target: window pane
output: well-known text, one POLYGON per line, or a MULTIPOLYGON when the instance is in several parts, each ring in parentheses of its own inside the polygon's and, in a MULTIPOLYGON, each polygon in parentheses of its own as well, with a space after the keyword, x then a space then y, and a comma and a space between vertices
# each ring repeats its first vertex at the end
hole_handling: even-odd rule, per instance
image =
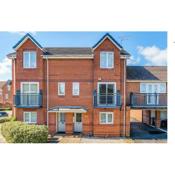
POLYGON ((108 68, 112 68, 113 67, 114 63, 113 53, 108 53, 108 68))
POLYGON ((107 86, 106 84, 100 84, 99 87, 99 93, 102 94, 106 94, 106 90, 107 86))
POLYGON ((101 113, 100 119, 100 123, 106 123, 106 114, 105 113, 101 113))
POLYGON ((100 67, 102 68, 106 68, 107 66, 107 62, 106 53, 101 53, 100 56, 100 67))
POLYGON ((76 122, 82 122, 82 114, 80 113, 76 113, 76 122))
POLYGON ((31 112, 31 123, 37 123, 37 113, 35 112, 31 112))
POLYGON ((29 52, 24 52, 23 55, 23 67, 25 68, 29 68, 30 67, 29 62, 29 52))
POLYGON ((161 83, 160 86, 160 93, 166 93, 166 84, 161 83))
POLYGON ((30 52, 30 66, 31 68, 35 68, 36 66, 36 52, 30 52))
POLYGON ((30 84, 30 92, 33 93, 37 93, 38 89, 38 85, 36 84, 30 84))
POLYGON ((142 83, 140 87, 140 92, 142 93, 146 93, 146 85, 142 83))
POLYGON ((110 94, 114 94, 114 84, 108 84, 107 87, 107 93, 110 94))
POLYGON ((22 88, 23 93, 28 93, 29 91, 29 84, 24 84, 23 83, 22 88))
POLYGON ((24 122, 29 123, 30 122, 30 118, 29 120, 30 116, 28 112, 25 112, 24 115, 24 122))
POLYGON ((73 95, 79 95, 79 83, 73 83, 73 95))
POLYGON ((64 95, 65 93, 65 84, 63 83, 59 83, 59 95, 64 95))
POLYGON ((112 114, 108 114, 108 123, 112 123, 112 114))

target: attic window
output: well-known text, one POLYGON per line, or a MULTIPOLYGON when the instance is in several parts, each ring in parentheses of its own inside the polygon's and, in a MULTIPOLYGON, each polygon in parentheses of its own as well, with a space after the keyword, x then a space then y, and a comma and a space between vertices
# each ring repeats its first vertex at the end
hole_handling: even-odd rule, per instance
POLYGON ((100 68, 110 69, 114 68, 114 53, 112 52, 106 52, 102 51, 104 52, 100 52, 100 68))
POLYGON ((23 68, 36 68, 36 52, 34 51, 27 51, 23 52, 23 68))

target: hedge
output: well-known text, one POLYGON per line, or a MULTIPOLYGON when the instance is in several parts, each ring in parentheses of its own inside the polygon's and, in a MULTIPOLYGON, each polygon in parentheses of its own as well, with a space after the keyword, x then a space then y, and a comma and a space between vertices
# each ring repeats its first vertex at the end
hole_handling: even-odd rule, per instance
POLYGON ((26 124, 22 122, 18 121, 13 121, 9 122, 6 122, 2 124, 1 128, 1 132, 4 137, 5 138, 7 142, 12 143, 47 143, 48 135, 48 129, 46 126, 42 125, 32 125, 26 124))
POLYGON ((8 122, 11 121, 15 121, 17 119, 14 117, 4 117, 0 118, 0 123, 8 122))

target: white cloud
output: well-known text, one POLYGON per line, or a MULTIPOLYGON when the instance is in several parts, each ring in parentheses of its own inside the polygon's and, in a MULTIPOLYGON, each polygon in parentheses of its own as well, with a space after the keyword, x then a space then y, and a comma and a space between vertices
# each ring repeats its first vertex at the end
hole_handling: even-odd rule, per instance
POLYGON ((131 55, 130 59, 127 60, 127 64, 130 65, 135 66, 133 65, 138 65, 140 62, 140 58, 139 57, 135 58, 132 56, 131 55))
POLYGON ((138 46, 137 48, 138 54, 142 55, 147 62, 148 60, 148 63, 146 64, 151 65, 158 65, 156 66, 160 65, 158 66, 163 65, 167 65, 167 49, 160 49, 159 47, 155 46, 147 46, 149 47, 138 46))
POLYGON ((5 58, 1 60, 0 61, 0 80, 5 80, 11 78, 11 60, 6 57, 7 58, 5 58))

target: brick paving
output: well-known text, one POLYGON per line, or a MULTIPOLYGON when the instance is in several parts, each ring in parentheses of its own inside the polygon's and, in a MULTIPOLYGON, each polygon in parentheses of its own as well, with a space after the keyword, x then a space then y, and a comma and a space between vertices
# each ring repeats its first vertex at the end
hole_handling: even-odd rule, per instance
POLYGON ((137 140, 129 138, 105 138, 91 137, 87 137, 79 135, 75 136, 71 135, 73 136, 58 135, 55 135, 53 138, 49 139, 49 143, 167 143, 167 140, 165 139, 146 139, 148 140, 142 139, 137 139, 137 140))

